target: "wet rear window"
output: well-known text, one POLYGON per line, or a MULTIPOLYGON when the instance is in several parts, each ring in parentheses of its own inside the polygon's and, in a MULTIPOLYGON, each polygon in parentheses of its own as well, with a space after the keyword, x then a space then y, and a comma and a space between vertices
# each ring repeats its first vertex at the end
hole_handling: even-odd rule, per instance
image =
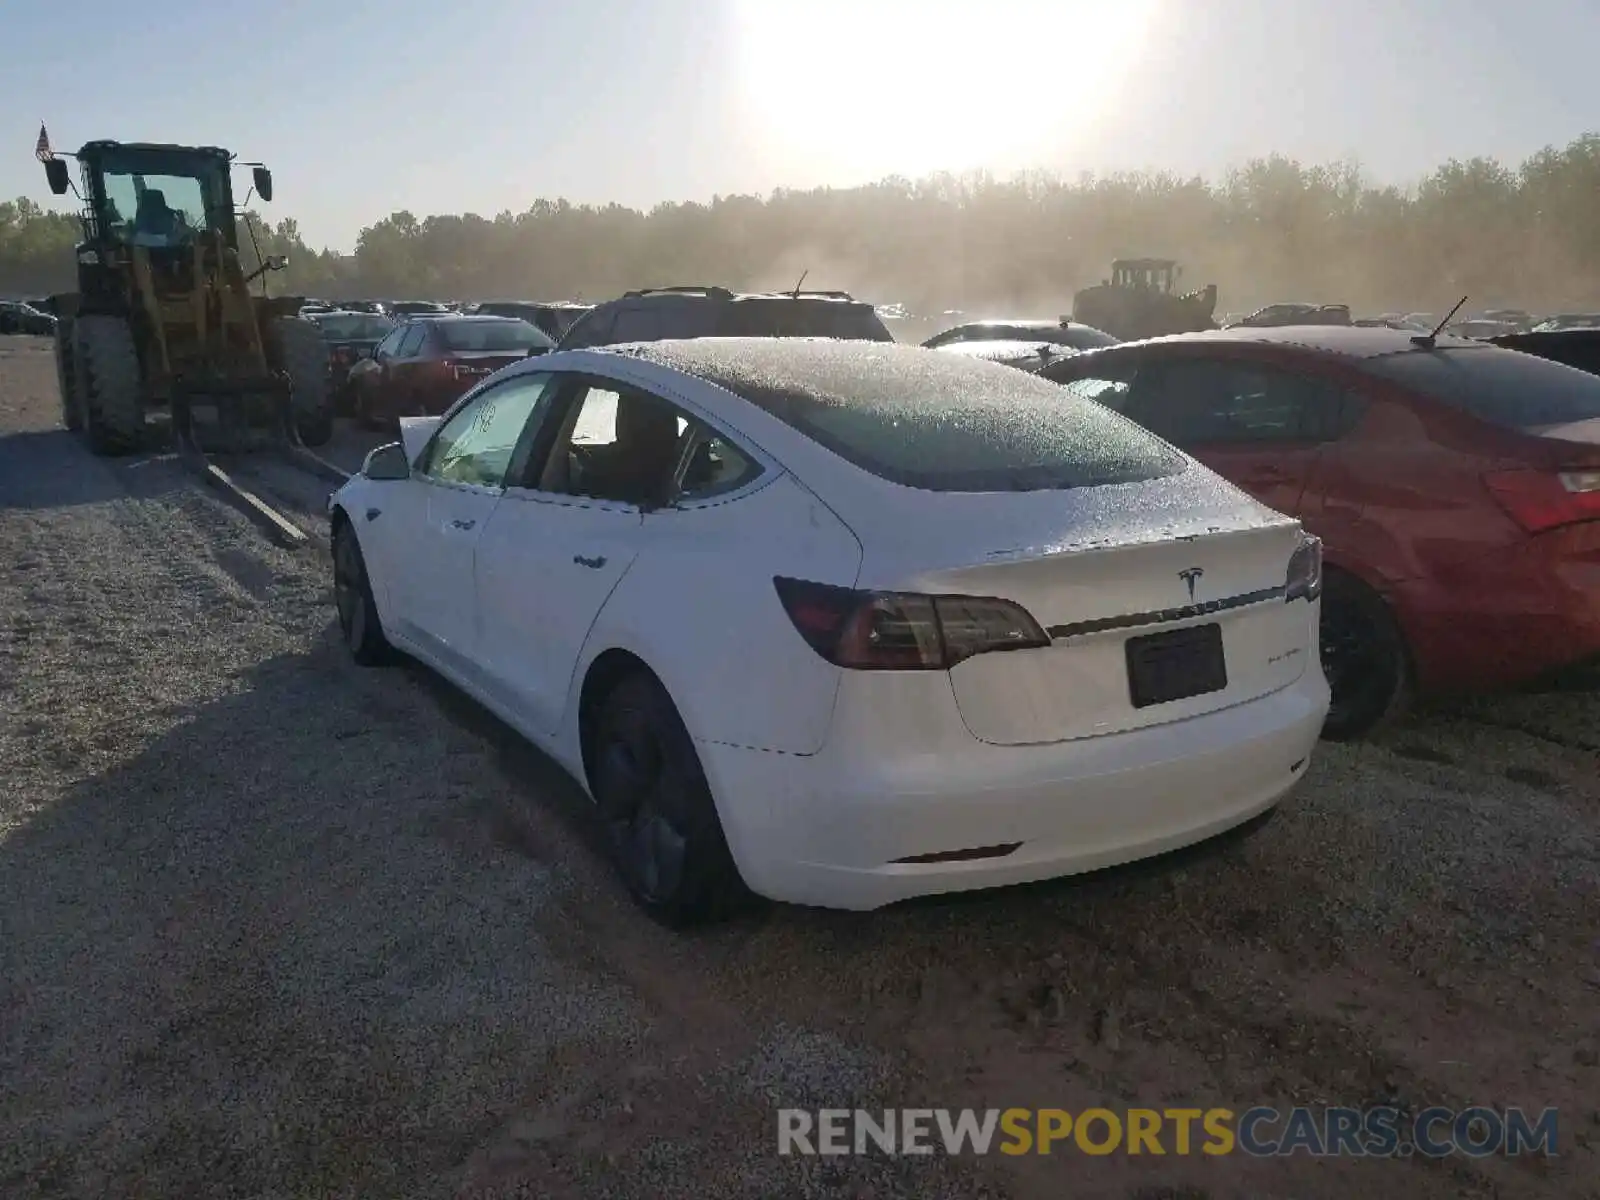
POLYGON ((892 341, 893 336, 870 305, 845 301, 796 299, 751 299, 732 301, 720 307, 716 335, 728 337, 818 337, 861 340, 892 341))
POLYGON ((1009 367, 937 351, 896 345, 832 342, 787 343, 755 340, 698 351, 691 342, 655 347, 652 354, 736 393, 858 467, 886 480, 924 490, 959 492, 1056 490, 1146 481, 1182 472, 1187 460, 1148 432, 1099 404, 1076 398, 1056 385, 1009 367))
POLYGON ((1497 426, 1526 430, 1600 418, 1600 376, 1529 354, 1484 345, 1398 353, 1367 360, 1362 366, 1373 374, 1415 390, 1497 426))

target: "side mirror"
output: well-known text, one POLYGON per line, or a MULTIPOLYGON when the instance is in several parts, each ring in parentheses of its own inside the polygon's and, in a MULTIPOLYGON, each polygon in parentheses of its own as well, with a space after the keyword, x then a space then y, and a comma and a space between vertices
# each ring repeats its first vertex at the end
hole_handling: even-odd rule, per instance
POLYGON ((265 265, 266 269, 272 271, 277 271, 286 269, 289 260, 287 255, 270 255, 266 258, 265 265))
POLYGON ((258 166, 253 169, 252 181, 255 189, 260 198, 265 202, 271 202, 273 198, 273 182, 270 170, 262 166, 258 166))
POLYGON ((70 179, 67 165, 65 159, 53 158, 45 159, 44 164, 48 183, 53 194, 58 196, 66 194, 70 186, 70 179))
POLYGON ((403 445, 397 441, 376 447, 365 458, 361 472, 364 478, 379 481, 395 481, 408 479, 412 471, 403 445))

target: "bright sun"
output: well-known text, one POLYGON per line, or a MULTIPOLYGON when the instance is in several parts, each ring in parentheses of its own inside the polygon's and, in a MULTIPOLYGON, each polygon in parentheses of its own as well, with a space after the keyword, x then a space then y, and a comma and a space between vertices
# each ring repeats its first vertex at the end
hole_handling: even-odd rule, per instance
POLYGON ((1087 136, 1140 48, 1156 0, 882 0, 741 0, 737 5, 737 52, 750 124, 776 157, 833 178, 868 178, 985 166, 1002 169, 1049 164, 1087 136))

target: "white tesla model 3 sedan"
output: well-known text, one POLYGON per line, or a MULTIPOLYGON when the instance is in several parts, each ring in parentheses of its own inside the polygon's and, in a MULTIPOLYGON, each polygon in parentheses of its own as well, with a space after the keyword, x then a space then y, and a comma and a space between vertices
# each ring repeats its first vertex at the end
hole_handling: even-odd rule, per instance
POLYGON ((564 765, 592 796, 609 828, 619 869, 640 904, 669 924, 711 917, 742 884, 768 898, 864 910, 911 896, 1037 880, 1128 861, 1198 841, 1247 821, 1276 804, 1305 772, 1329 702, 1317 652, 1321 544, 1172 447, 1104 407, 1005 366, 907 346, 869 342, 717 338, 555 353, 503 370, 464 395, 443 418, 411 418, 329 502, 339 619, 356 661, 374 664, 395 648, 439 671, 564 765))

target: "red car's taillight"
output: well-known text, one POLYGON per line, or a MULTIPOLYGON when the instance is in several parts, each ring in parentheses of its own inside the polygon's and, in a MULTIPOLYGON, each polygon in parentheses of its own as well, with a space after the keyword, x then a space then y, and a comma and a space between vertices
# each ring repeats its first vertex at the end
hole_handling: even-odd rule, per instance
POLYGON ((1564 471, 1513 470, 1484 475, 1484 482, 1490 493, 1513 520, 1528 533, 1537 533, 1561 526, 1587 521, 1600 520, 1600 468, 1587 467, 1564 471))
POLYGON ((975 655, 1006 650, 1048 647, 1050 638, 1027 611, 1013 602, 995 598, 866 591, 779 577, 773 579, 780 600, 798 632, 821 657, 837 666, 862 670, 946 670, 975 655))

